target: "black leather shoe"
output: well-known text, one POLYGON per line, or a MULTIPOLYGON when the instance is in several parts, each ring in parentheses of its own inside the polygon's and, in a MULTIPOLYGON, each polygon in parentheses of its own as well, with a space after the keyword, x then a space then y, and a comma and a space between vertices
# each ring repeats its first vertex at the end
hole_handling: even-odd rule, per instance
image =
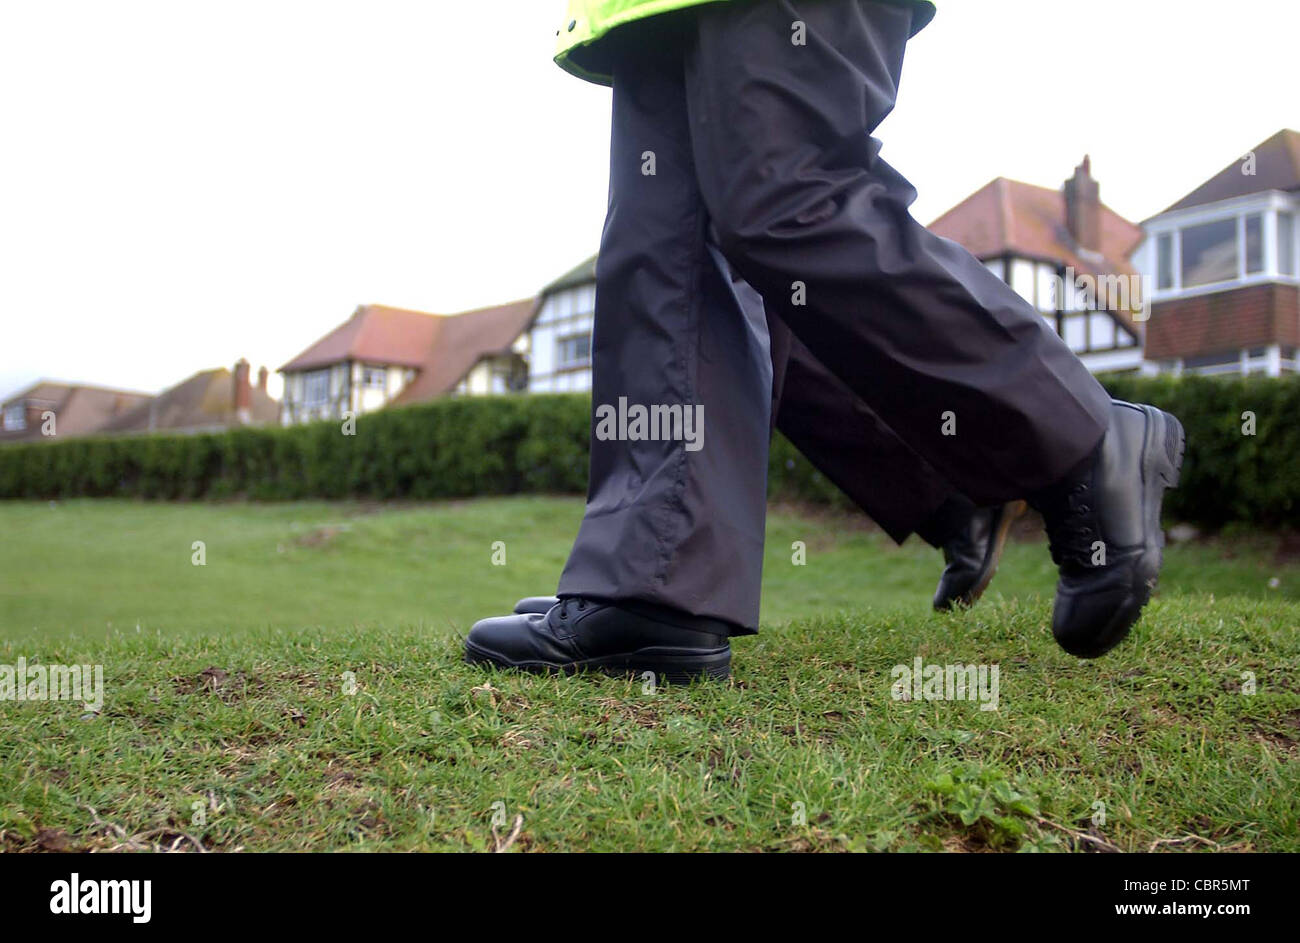
POLYGON ((1014 521, 1026 512, 1027 504, 1018 500, 994 507, 976 509, 965 527, 941 547, 946 564, 933 599, 935 610, 946 611, 958 604, 969 606, 979 599, 993 579, 1007 536, 1014 521))
POLYGON ((700 676, 719 680, 729 676, 731 626, 722 620, 693 616, 665 607, 627 600, 614 604, 570 596, 554 604, 546 613, 528 612, 482 620, 474 625, 465 641, 465 660, 537 672, 569 672, 593 670, 615 675, 653 672, 658 680, 680 684, 700 676))
POLYGON ((1078 472, 1030 500, 1044 517, 1053 559, 1060 571, 1053 618, 1053 635, 1065 651, 1089 659, 1104 654, 1125 638, 1151 596, 1162 562, 1163 534, 1160 521, 1164 490, 1178 484, 1185 445, 1184 429, 1175 417, 1151 406, 1112 401, 1111 423, 1098 448, 1078 472))

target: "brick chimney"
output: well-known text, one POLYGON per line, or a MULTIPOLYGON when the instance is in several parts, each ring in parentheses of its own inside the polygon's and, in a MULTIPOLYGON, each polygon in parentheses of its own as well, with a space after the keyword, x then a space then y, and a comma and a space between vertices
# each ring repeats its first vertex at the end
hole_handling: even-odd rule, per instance
POLYGON ((1085 155, 1083 161, 1075 170, 1072 178, 1066 180, 1063 187, 1065 201, 1067 229, 1081 248, 1099 251, 1101 240, 1101 206, 1099 198, 1099 183, 1091 176, 1090 157, 1085 155))
POLYGON ((250 383, 250 364, 242 358, 234 364, 233 375, 233 399, 236 422, 241 425, 248 424, 251 420, 251 409, 252 393, 250 383))
POLYGON ((259 390, 266 394, 267 391, 269 373, 267 367, 263 366, 259 368, 257 385, 259 390))

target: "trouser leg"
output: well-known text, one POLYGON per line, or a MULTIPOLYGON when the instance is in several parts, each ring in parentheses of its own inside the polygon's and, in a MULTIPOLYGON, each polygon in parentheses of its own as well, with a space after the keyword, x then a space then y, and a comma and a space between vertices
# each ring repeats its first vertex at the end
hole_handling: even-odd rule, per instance
POLYGON ((686 119, 680 35, 674 43, 673 24, 683 24, 679 16, 642 31, 619 57, 614 76, 609 206, 598 259, 593 354, 593 430, 587 510, 559 585, 559 593, 612 600, 638 599, 728 621, 743 633, 757 628, 762 561, 772 368, 762 308, 743 305, 719 252, 707 239, 708 218, 698 190, 686 119), (602 436, 601 410, 618 409, 621 400, 630 408, 675 407, 704 416, 695 441, 639 438, 629 421, 624 439, 602 436))
POLYGON ((954 488, 894 433, 855 392, 834 376, 780 320, 770 313, 767 320, 771 342, 774 376, 774 426, 823 474, 877 523, 892 538, 901 544, 913 532, 932 542, 936 539, 927 528, 945 502, 954 500, 954 488))
POLYGON ((999 503, 1053 484, 1092 451, 1106 427, 1110 398, 1033 308, 960 246, 925 231, 907 212, 916 192, 878 156, 879 144, 869 135, 893 106, 912 14, 907 8, 863 0, 760 0, 750 3, 709 4, 697 8, 686 52, 686 91, 699 186, 727 259, 824 366, 862 398, 879 418, 953 486, 979 504, 999 503), (806 45, 791 43, 795 22, 801 22, 806 45))

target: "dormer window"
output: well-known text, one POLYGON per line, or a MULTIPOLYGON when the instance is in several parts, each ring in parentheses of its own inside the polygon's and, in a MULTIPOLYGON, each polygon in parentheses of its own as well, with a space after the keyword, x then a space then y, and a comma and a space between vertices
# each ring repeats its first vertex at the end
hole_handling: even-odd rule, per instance
POLYGON ((1284 129, 1248 151, 1248 161, 1236 160, 1142 225, 1146 236, 1134 254, 1134 262, 1150 286, 1144 335, 1145 372, 1241 375, 1259 373, 1273 377, 1300 372, 1294 329, 1296 297, 1300 287, 1300 192, 1300 132, 1284 129))
POLYGON ((1294 278, 1300 265, 1297 255, 1296 214, 1279 194, 1271 206, 1267 197, 1233 212, 1220 210, 1219 214, 1197 213, 1180 224, 1168 222, 1153 226, 1154 258, 1148 257, 1148 264, 1153 266, 1156 292, 1161 294, 1194 293, 1284 277, 1294 278))

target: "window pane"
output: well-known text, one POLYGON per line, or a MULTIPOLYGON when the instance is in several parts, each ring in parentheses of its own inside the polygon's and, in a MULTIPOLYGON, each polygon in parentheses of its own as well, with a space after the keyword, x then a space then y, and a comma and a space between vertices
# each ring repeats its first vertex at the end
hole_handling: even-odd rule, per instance
POLYGON ((1168 289, 1173 287, 1173 257, 1172 234, 1163 234, 1158 237, 1157 245, 1158 257, 1158 274, 1157 289, 1168 289))
POLYGON ((1012 263, 1012 275, 1010 284, 1014 290, 1026 300, 1032 302, 1034 298, 1035 282, 1033 264, 1027 260, 1015 259, 1012 263))
POLYGON ((1236 218, 1232 218, 1184 228, 1182 232, 1182 286, 1188 287, 1235 279, 1237 275, 1237 255, 1236 218))
POLYGON ((1221 366, 1240 363, 1240 354, 1236 350, 1185 358, 1184 363, 1185 367, 1191 368, 1213 366, 1221 366))
POLYGON ((557 353, 556 358, 558 368, 572 367, 585 364, 590 359, 590 347, 591 335, 587 333, 559 337, 556 342, 557 353))
POLYGON ((1037 290, 1037 308, 1043 312, 1054 312, 1059 305, 1056 273, 1052 266, 1039 263, 1036 270, 1037 290))
POLYGON ((1290 275, 1296 275, 1295 228, 1295 215, 1291 213, 1279 213, 1278 220, 1278 238, 1279 270, 1281 274, 1290 275))
POLYGON ((1264 271, 1263 255, 1262 218, 1260 214, 1252 214, 1245 217, 1245 238, 1246 272, 1249 274, 1264 271))
POLYGON ((1090 348, 1094 350, 1108 349, 1116 345, 1115 322, 1108 314, 1095 312, 1090 314, 1089 337, 1090 348))
POLYGON ((5 431, 21 431, 25 429, 26 425, 26 412, 24 403, 19 403, 6 408, 4 412, 3 423, 3 427, 5 431))
POLYGON ((1077 352, 1085 350, 1087 345, 1086 334, 1086 314, 1077 314, 1072 316, 1065 318, 1064 325, 1065 330, 1064 339, 1070 349, 1077 352))
POLYGON ((306 404, 312 406, 325 404, 328 400, 329 382, 329 370, 321 370, 306 374, 304 380, 304 400, 306 404))

